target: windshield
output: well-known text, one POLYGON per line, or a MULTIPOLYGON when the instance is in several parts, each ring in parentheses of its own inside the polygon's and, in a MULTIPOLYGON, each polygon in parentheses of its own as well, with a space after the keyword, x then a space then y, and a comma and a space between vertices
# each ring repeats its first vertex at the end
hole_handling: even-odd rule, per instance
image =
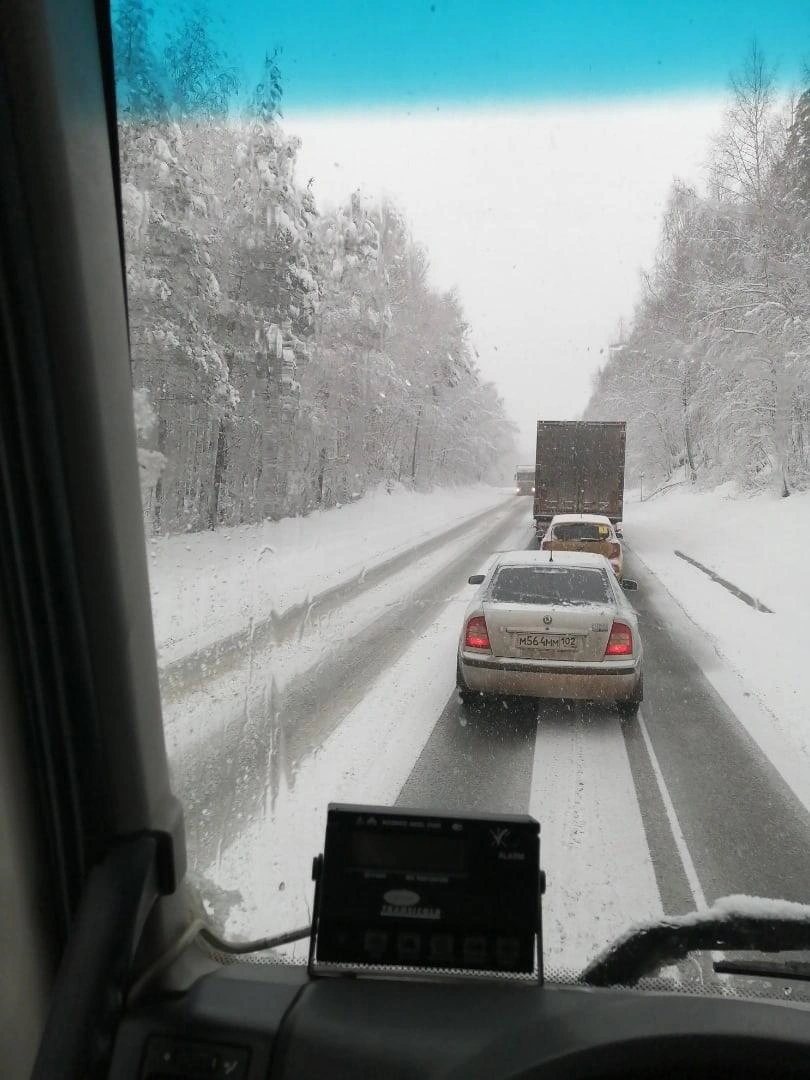
POLYGON ((610 603, 612 599, 610 588, 605 574, 599 570, 543 566, 539 567, 502 567, 496 573, 489 591, 491 599, 498 602, 546 605, 581 605, 610 603))
MULTIPOLYGON (((112 5, 134 408, 166 741, 174 786, 184 805, 191 883, 219 933, 244 941, 308 924, 312 910, 311 858, 321 850, 328 801, 532 814, 541 822, 546 973, 570 980, 632 924, 703 910, 728 893, 810 903, 810 593, 804 539, 810 527, 810 102, 810 9, 806 2, 539 4, 433 2, 283 5, 115 0, 112 5), (492 589, 498 601, 622 605, 614 628, 573 610, 558 633, 540 634, 527 612, 486 628, 475 584, 505 552, 537 551, 555 515, 600 514, 625 537, 612 572, 501 566, 492 589)), ((606 525, 557 524, 558 540, 601 541, 606 525)), ((675 984, 697 977, 684 963, 675 984)), ((305 945, 285 954, 305 963, 305 945)))

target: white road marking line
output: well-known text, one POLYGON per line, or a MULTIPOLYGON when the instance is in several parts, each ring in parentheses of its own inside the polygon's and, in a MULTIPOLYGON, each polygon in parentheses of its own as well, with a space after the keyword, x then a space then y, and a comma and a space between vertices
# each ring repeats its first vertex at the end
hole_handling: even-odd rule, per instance
POLYGON ((642 734, 656 781, 669 822, 670 828, 683 868, 689 886, 698 911, 709 908, 681 827, 674 805, 669 792, 646 725, 640 711, 638 717, 639 728, 642 734))

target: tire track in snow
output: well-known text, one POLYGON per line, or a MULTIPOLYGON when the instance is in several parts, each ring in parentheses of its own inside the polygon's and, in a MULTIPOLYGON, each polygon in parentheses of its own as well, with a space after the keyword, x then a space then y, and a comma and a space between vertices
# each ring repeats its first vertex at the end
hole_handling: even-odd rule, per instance
POLYGON ((255 652, 291 640, 302 634, 307 624, 314 617, 322 618, 414 563, 474 529, 494 514, 515 509, 507 499, 505 504, 491 507, 412 547, 370 567, 365 567, 350 578, 280 612, 272 611, 247 628, 161 667, 160 672, 161 695, 164 704, 180 701, 190 692, 242 665, 247 651, 255 652))
POLYGON ((549 979, 576 976, 593 957, 632 923, 661 917, 662 912, 658 886, 650 861, 640 807, 624 744, 621 720, 613 710, 599 705, 549 703, 541 706, 535 747, 529 812, 541 822, 541 862, 547 874, 547 889, 543 903, 543 945, 549 979))
POLYGON ((698 569, 714 582, 720 585, 736 597, 755 610, 765 613, 773 614, 772 610, 760 601, 724 578, 692 557, 676 549, 674 555, 698 569))
POLYGON ((481 707, 464 708, 454 692, 448 701, 397 800, 398 806, 476 813, 525 813, 531 784, 531 766, 537 719, 537 705, 531 701, 505 703, 498 699, 481 707))

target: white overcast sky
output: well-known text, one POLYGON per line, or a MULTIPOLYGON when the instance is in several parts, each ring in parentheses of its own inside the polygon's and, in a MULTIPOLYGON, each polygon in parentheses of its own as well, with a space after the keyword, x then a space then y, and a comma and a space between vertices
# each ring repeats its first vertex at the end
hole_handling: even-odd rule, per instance
POLYGON ((647 102, 523 106, 432 112, 287 115, 285 127, 302 138, 297 177, 304 184, 312 176, 319 205, 339 203, 358 187, 372 196, 387 194, 396 201, 429 251, 433 282, 443 288, 456 287, 464 305, 483 375, 495 382, 520 430, 520 455, 533 461, 535 420, 575 418, 588 401, 591 377, 622 316, 629 319, 639 290, 639 271, 652 263, 663 210, 674 175, 700 184, 710 139, 722 123, 722 99, 673 98, 647 102))

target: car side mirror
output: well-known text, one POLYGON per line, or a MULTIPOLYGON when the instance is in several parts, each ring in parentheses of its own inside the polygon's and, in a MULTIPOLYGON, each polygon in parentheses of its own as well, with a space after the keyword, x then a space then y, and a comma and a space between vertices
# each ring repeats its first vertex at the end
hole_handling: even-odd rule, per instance
POLYGON ((468 577, 468 584, 473 585, 479 585, 483 583, 485 579, 485 574, 476 574, 468 577))
POLYGON ((627 578, 624 578, 622 582, 622 588, 626 591, 637 591, 639 587, 638 582, 635 580, 627 578))
POLYGON ((621 529, 617 528, 615 529, 616 537, 619 539, 623 539, 623 532, 621 529))

